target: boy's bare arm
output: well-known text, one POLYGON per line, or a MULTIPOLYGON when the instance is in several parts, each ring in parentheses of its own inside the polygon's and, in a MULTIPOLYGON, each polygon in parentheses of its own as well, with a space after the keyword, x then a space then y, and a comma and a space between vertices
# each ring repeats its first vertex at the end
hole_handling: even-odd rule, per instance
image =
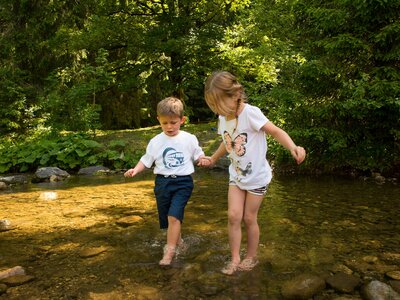
POLYGON ((127 177, 133 177, 144 170, 146 168, 144 164, 140 161, 139 161, 135 167, 130 169, 124 173, 124 176, 127 177))

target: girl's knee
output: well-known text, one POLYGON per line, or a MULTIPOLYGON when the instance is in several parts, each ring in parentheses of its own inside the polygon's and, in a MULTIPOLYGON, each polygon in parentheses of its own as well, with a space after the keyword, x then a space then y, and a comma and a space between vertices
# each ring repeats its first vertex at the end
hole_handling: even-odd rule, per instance
POLYGON ((235 224, 239 223, 239 225, 242 221, 242 214, 235 212, 229 212, 228 215, 228 222, 231 224, 235 224))
POLYGON ((243 218, 244 222, 247 225, 245 226, 249 226, 257 224, 257 215, 251 214, 245 214, 243 218))

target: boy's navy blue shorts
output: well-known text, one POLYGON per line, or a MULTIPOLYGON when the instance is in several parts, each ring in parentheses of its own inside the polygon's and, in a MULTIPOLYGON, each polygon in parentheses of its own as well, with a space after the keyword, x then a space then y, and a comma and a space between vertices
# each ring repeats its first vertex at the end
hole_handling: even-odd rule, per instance
POLYGON ((160 228, 163 229, 168 228, 168 216, 172 216, 179 220, 182 223, 184 216, 184 209, 192 193, 194 185, 193 180, 191 175, 183 176, 166 176, 158 174, 156 177, 154 191, 156 197, 160 228))

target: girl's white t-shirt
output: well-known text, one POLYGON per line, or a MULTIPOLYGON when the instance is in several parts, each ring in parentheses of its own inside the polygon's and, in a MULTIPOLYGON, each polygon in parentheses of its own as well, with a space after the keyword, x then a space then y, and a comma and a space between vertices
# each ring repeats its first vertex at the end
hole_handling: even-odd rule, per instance
POLYGON ((269 121, 259 108, 245 103, 244 108, 237 118, 227 121, 224 116, 219 116, 219 122, 218 131, 222 137, 231 163, 229 167, 230 181, 234 181, 237 186, 244 190, 249 190, 263 187, 270 183, 272 176, 271 168, 266 158, 267 148, 266 134, 261 128, 269 121))
POLYGON ((176 136, 171 137, 162 132, 151 139, 146 149, 146 153, 142 156, 140 160, 147 168, 151 168, 154 162, 155 165, 154 170, 154 174, 183 176, 194 173, 194 168, 193 161, 197 160, 200 156, 205 155, 201 148, 197 139, 194 135, 181 130, 176 136))

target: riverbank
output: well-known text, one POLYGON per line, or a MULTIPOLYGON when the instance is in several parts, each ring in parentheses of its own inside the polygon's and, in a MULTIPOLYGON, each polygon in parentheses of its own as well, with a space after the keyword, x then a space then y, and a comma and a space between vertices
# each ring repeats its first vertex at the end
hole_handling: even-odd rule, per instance
MULTIPOLYGON (((81 168, 91 166, 103 166, 115 171, 127 169, 135 165, 145 151, 148 141, 157 134, 161 132, 160 125, 132 130, 98 131, 94 134, 72 133, 64 133, 56 137, 43 136, 39 137, 32 137, 27 140, 16 142, 1 142, 0 147, 0 174, 19 173, 35 173, 39 167, 56 166, 72 174, 77 173, 81 168)), ((392 171, 384 173, 379 170, 370 170, 364 167, 360 170, 349 166, 343 167, 327 167, 333 163, 317 162, 318 158, 314 156, 312 149, 306 149, 307 155, 306 160, 300 165, 296 165, 288 152, 268 136, 268 151, 267 158, 274 169, 274 173, 288 174, 327 175, 336 175, 354 178, 373 178, 379 181, 383 181, 395 179, 400 180, 400 167, 393 166, 385 169, 392 171)), ((217 132, 217 126, 216 122, 195 124, 185 124, 181 129, 196 135, 206 155, 211 155, 219 147, 221 140, 217 132)), ((217 167, 226 168, 229 163, 225 160, 220 160, 217 167)))

